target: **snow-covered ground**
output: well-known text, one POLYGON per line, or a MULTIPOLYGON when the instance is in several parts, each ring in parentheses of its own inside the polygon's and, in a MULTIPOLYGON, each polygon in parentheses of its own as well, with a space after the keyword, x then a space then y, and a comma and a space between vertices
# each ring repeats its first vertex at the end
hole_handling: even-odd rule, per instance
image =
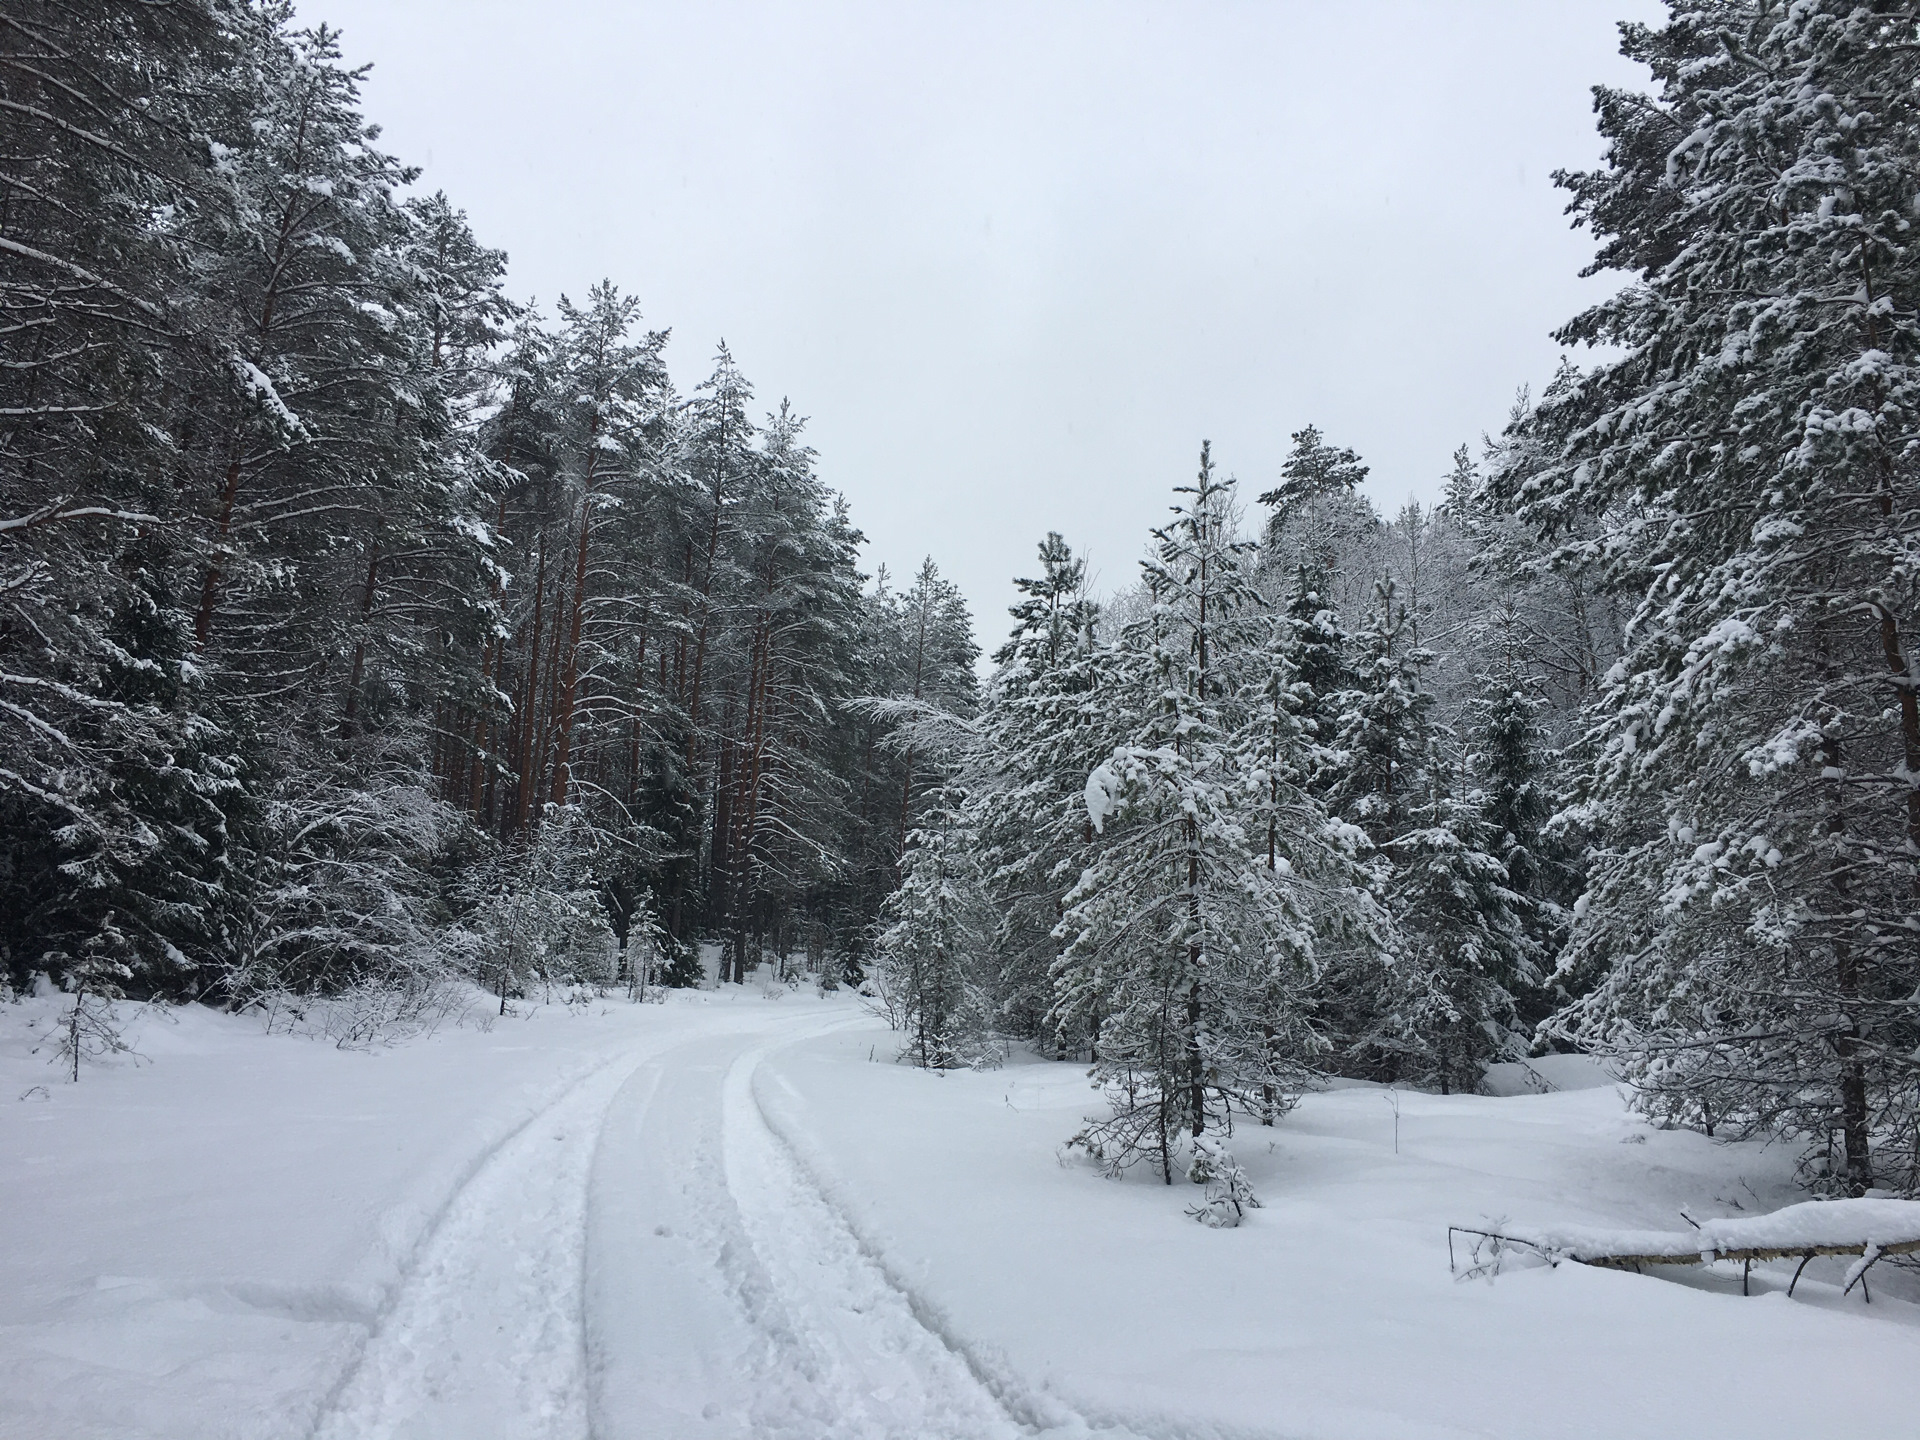
POLYGON ((1449 1277, 1446 1226, 1592 1225, 1667 1230, 1795 1202, 1786 1152, 1652 1130, 1626 1113, 1612 1085, 1577 1060, 1499 1078, 1500 1097, 1441 1097, 1352 1085, 1309 1097, 1275 1129, 1243 1128, 1230 1142, 1265 1202, 1239 1230, 1208 1230, 1183 1217, 1193 1187, 1105 1179, 1058 1147, 1094 1102, 1079 1066, 1025 1062, 994 1072, 933 1076, 889 1064, 892 1039, 854 1000, 745 987, 641 1006, 552 1007, 367 1053, 261 1032, 258 1022, 188 1008, 139 1023, 140 1062, 91 1067, 71 1086, 33 1049, 61 1002, 0 1006, 0 1437, 192 1438, 553 1437, 1060 1437, 1383 1440, 1417 1437, 1807 1437, 1911 1434, 1910 1368, 1920 1334, 1920 1287, 1881 1266, 1870 1305, 1837 1291, 1845 1260, 1818 1260, 1789 1301, 1786 1265, 1759 1270, 1745 1299, 1735 1266, 1642 1276, 1507 1257, 1494 1277, 1449 1277))

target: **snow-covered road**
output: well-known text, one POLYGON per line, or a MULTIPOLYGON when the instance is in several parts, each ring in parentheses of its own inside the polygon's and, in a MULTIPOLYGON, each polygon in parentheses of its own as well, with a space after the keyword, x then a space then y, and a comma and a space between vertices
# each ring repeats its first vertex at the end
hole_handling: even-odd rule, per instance
MULTIPOLYGON (((744 1083, 758 1057, 794 1040, 869 1021, 852 999, 821 1000, 697 995, 663 1007, 609 1003, 586 1015, 554 1007, 456 1029, 391 1050, 352 1055, 192 1008, 143 1022, 137 1041, 146 1062, 90 1071, 79 1086, 45 1086, 32 1022, 16 1007, 0 1044, 0 1077, 24 1098, 0 1113, 0 1204, 18 1236, 46 1235, 47 1245, 8 1244, 0 1256, 0 1437, 190 1437, 565 1440, 592 1435, 750 1434, 794 1359, 793 1297, 777 1302, 763 1284, 766 1225, 750 1240, 743 1213, 768 1218, 765 1200, 733 1173, 764 1133, 753 1107, 728 1102, 728 1076, 744 1083)), ((818 1365, 793 1379, 794 1405, 831 1410, 841 1367, 818 1365)))
POLYGON ((1902 1373, 1920 1324, 1912 1283, 1890 1274, 1870 1309, 1812 1271, 1789 1302, 1783 1275, 1683 1275, 1671 1281, 1565 1266, 1461 1284, 1446 1272, 1445 1225, 1488 1217, 1656 1227, 1690 1214, 1749 1214, 1795 1200, 1788 1155, 1645 1127, 1608 1087, 1502 1099, 1342 1089, 1311 1097, 1279 1127, 1234 1137, 1266 1204, 1239 1231, 1208 1231, 1182 1218, 1190 1194, 1139 1177, 1114 1185, 1058 1147, 1093 1101, 1081 1066, 1021 1061, 993 1073, 935 1076, 887 1063, 892 1037, 851 998, 727 988, 645 1006, 548 1007, 365 1055, 260 1032, 257 1023, 190 1009, 150 1020, 138 1039, 146 1062, 92 1069, 77 1086, 49 1084, 31 1007, 0 1014, 0 1440, 1011 1440, 1624 1440, 1683 1433, 1701 1440, 1902 1433, 1902 1373))
POLYGON ((756 1093, 762 1059, 786 1044, 861 1022, 857 1015, 769 1014, 761 1025, 654 1050, 643 1045, 603 1062, 502 1142, 453 1198, 317 1424, 315 1440, 638 1440, 754 1437, 766 1440, 994 1440, 1093 1433, 1057 1404, 1041 1407, 1002 1377, 975 1369, 966 1354, 923 1318, 927 1307, 861 1243, 768 1120, 756 1093))
POLYGON ((370 1440, 374 1437, 463 1436, 478 1440, 575 1440, 589 1433, 582 1295, 588 1186, 596 1145, 615 1098, 636 1089, 641 1107, 659 1074, 659 1063, 625 1055, 603 1062, 501 1143, 453 1198, 316 1426, 319 1440, 370 1440))
POLYGON ((668 1435, 692 1437, 923 1437, 927 1440, 989 1440, 1030 1433, 915 1314, 910 1297, 894 1286, 801 1171, 761 1114, 753 1085, 763 1056, 808 1027, 804 1022, 766 1034, 727 1036, 677 1050, 643 1103, 617 1105, 608 1122, 594 1176, 594 1222, 588 1245, 588 1304, 594 1399, 592 1433, 610 1440, 668 1435))

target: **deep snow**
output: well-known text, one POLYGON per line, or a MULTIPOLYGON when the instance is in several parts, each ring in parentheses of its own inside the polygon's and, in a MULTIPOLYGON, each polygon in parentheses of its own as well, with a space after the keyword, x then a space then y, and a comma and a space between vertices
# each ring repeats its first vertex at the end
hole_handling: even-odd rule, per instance
POLYGON ((1645 1277, 1503 1255, 1494 1275, 1449 1276, 1446 1226, 1573 1225, 1672 1230, 1681 1219, 1759 1214, 1799 1200, 1785 1151, 1654 1130, 1629 1115, 1608 1079, 1577 1060, 1495 1078, 1503 1096, 1442 1097, 1353 1085, 1310 1096, 1276 1128, 1244 1127, 1230 1141, 1265 1202, 1239 1230, 1207 1230, 1184 1217, 1193 1187, 1105 1179, 1059 1145, 1095 1103, 1080 1066, 1026 1061, 992 1072, 932 1076, 891 1064, 892 1038, 855 1000, 757 987, 677 995, 666 1005, 553 1006, 367 1053, 261 1032, 258 1022, 189 1008, 139 1022, 140 1061, 89 1067, 75 1087, 32 1050, 62 1001, 0 1005, 0 1436, 11 1437, 605 1437, 1201 1437, 1736 1437, 1908 1434, 1913 1420, 1905 1375, 1920 1338, 1912 1277, 1876 1269, 1872 1305, 1837 1293, 1845 1260, 1817 1260, 1788 1301, 1785 1265, 1756 1269, 1754 1298, 1741 1298, 1737 1266, 1645 1277))

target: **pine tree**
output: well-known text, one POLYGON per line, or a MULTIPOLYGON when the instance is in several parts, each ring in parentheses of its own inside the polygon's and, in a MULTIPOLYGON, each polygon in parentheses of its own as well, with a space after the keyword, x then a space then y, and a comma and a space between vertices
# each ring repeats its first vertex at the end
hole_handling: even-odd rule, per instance
POLYGON ((1633 272, 1636 282, 1566 326, 1562 338, 1612 346, 1621 356, 1571 380, 1527 417, 1495 489, 1536 532, 1568 537, 1556 559, 1640 597, 1626 649, 1591 711, 1591 762, 1575 812, 1598 840, 1563 967, 1603 976, 1556 1024, 1561 1036, 1623 1054, 1647 1109, 1703 1128, 1802 1135, 1833 1186, 1853 1194, 1908 1167, 1920 1084, 1911 996, 1920 981, 1914 910, 1920 887, 1920 715, 1913 555, 1920 533, 1910 453, 1920 335, 1913 308, 1912 159, 1919 127, 1911 6, 1814 1, 1788 6, 1730 3, 1674 7, 1664 28, 1626 27, 1624 51, 1653 68, 1658 95, 1598 94, 1606 168, 1561 178, 1601 243, 1594 266, 1633 272))
POLYGON ((922 1068, 946 1069, 993 1064, 1000 1056, 993 1034, 993 1005, 985 982, 995 919, 978 871, 976 839, 967 823, 963 795, 949 789, 937 796, 901 860, 901 885, 886 901, 876 950, 885 1000, 904 1036, 900 1057, 922 1068))
POLYGON ((112 925, 134 992, 242 1003, 275 991, 417 986, 478 962, 460 925, 480 910, 465 871, 537 866, 548 826, 580 838, 565 895, 642 942, 659 916, 682 978, 703 937, 726 935, 737 957, 829 929, 844 950, 862 943, 895 879, 903 830, 945 769, 878 749, 841 706, 855 694, 910 694, 917 665, 930 703, 972 705, 972 648, 964 607, 931 569, 912 597, 862 593, 851 517, 820 481, 792 409, 750 422, 752 389, 722 346, 711 379, 683 402, 660 361, 666 335, 637 331, 635 305, 608 283, 548 321, 504 299, 504 255, 482 244, 446 195, 406 196, 418 173, 383 150, 331 30, 299 28, 289 4, 190 0, 103 9, 23 0, 4 9, 20 50, 0 71, 6 200, 0 284, 11 317, 0 344, 0 960, 15 985, 40 968, 77 973, 112 925), (930 622, 907 626, 909 598, 930 622))
POLYGON ((1300 1083, 1315 1042, 1298 1008, 1285 1003, 1303 984, 1312 962, 1312 927, 1290 876, 1263 863, 1248 827, 1250 788, 1239 741, 1248 662, 1257 652, 1259 599, 1248 574, 1251 545, 1233 538, 1232 484, 1215 479, 1209 449, 1203 446, 1197 481, 1178 490, 1173 522, 1155 532, 1155 553, 1144 565, 1153 608, 1123 641, 1125 675, 1103 691, 1104 704, 1131 706, 1129 735, 1086 781, 1088 818, 1103 838, 1067 897, 1061 930, 1070 941, 1055 967, 1055 1024, 1094 1033, 1094 1079, 1108 1099, 1112 1113, 1088 1124, 1075 1141, 1113 1170, 1150 1158, 1170 1184, 1177 1148, 1223 1122, 1229 1107, 1273 1109, 1272 1095, 1288 1096, 1300 1083))
POLYGON ((1364 481, 1369 469, 1352 449, 1328 445, 1317 428, 1310 425, 1291 436, 1293 447, 1282 467, 1280 484, 1259 496, 1260 502, 1285 512, 1325 497, 1350 494, 1364 481))
POLYGON ((206 150, 190 137, 207 130, 210 100, 241 53, 265 39, 252 14, 225 15, 202 3, 92 11, 29 1, 7 9, 20 54, 0 70, 5 226, 0 241, 0 292, 8 316, 0 390, 0 800, 0 958, 17 984, 33 969, 79 964, 114 915, 131 984, 163 987, 186 982, 220 933, 227 890, 235 763, 227 727, 205 713, 205 678, 190 662, 177 570, 191 554, 177 524, 179 379, 193 366, 197 252, 182 229, 206 205, 206 150))
POLYGON ((1044 572, 1039 579, 1017 578, 1013 583, 1025 598, 1009 609, 1016 624, 1007 642, 993 655, 996 666, 1020 665, 1028 676, 1052 672, 1092 644, 1100 607, 1086 595, 1085 560, 1076 558, 1059 532, 1049 532, 1038 548, 1044 572))
MULTIPOLYGON (((899 616, 901 694, 956 714, 966 715, 974 708, 976 688, 974 662, 978 652, 964 598, 956 586, 943 578, 929 556, 917 574, 913 588, 902 595, 899 616)), ((895 854, 905 851, 905 834, 914 816, 915 797, 925 783, 918 771, 916 749, 910 745, 905 748, 898 815, 901 838, 895 854)))
POLYGON ((1315 576, 1314 588, 1328 605, 1338 608, 1331 583, 1342 557, 1378 526, 1377 518, 1358 488, 1370 471, 1351 448, 1329 446, 1316 427, 1308 426, 1292 435, 1292 447, 1282 467, 1279 484, 1259 496, 1260 503, 1274 507, 1262 541, 1262 567, 1269 575, 1292 576, 1303 568, 1315 576))
POLYGON ((1477 511, 1481 477, 1468 446, 1462 443, 1453 454, 1451 467, 1443 482, 1443 509, 1456 516, 1471 516, 1477 511))

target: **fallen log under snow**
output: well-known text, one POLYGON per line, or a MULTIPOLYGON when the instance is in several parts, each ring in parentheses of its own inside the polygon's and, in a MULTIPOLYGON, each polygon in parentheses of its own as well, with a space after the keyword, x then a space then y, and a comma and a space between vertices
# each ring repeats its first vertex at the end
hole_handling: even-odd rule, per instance
POLYGON ((1533 1249, 1554 1264, 1566 1258, 1587 1265, 1640 1272, 1650 1266, 1703 1264, 1725 1259, 1747 1263, 1799 1258, 1794 1284, 1808 1261, 1818 1256, 1856 1255, 1861 1261, 1848 1270, 1845 1289, 1862 1280, 1867 1269, 1883 1256, 1920 1252, 1920 1201, 1881 1199, 1807 1201, 1769 1214, 1693 1221, 1690 1231, 1655 1231, 1576 1226, 1509 1226, 1498 1232, 1454 1226, 1449 1229, 1450 1269, 1453 1263, 1452 1236, 1456 1233, 1476 1235, 1533 1249))

